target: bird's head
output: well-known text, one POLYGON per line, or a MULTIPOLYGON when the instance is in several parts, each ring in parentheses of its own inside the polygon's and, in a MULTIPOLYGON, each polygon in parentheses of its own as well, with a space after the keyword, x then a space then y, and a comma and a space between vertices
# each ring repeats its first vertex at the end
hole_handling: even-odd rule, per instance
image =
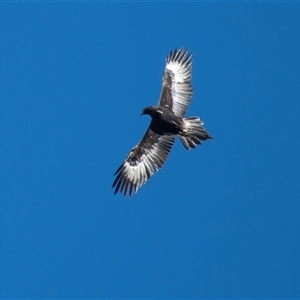
POLYGON ((153 106, 149 106, 145 108, 144 108, 140 115, 145 115, 147 114, 151 116, 152 115, 155 113, 155 107, 153 106))

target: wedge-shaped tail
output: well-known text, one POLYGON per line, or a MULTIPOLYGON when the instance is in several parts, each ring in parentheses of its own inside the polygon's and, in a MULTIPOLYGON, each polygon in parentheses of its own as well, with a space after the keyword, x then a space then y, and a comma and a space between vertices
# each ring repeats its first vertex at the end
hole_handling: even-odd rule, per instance
POLYGON ((200 119, 199 117, 186 117, 188 118, 183 118, 183 120, 185 124, 185 128, 183 132, 184 133, 179 134, 178 136, 184 147, 188 150, 190 150, 190 148, 196 148, 196 144, 197 145, 201 144, 201 141, 204 141, 212 138, 206 130, 201 126, 204 124, 200 119))

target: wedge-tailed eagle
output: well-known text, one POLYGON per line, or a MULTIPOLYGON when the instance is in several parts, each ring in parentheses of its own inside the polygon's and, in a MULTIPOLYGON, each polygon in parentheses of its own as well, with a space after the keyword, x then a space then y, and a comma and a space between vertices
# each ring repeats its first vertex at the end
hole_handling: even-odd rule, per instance
POLYGON ((213 138, 205 130, 202 126, 203 124, 199 117, 184 117, 192 96, 193 92, 191 85, 191 69, 192 61, 191 56, 186 49, 181 48, 170 52, 166 59, 166 65, 163 74, 161 95, 157 106, 149 106, 144 109, 141 114, 147 114, 151 116, 151 122, 145 134, 141 140, 129 153, 121 165, 115 173, 116 177, 112 186, 115 190, 115 194, 119 191, 125 196, 131 197, 151 176, 161 168, 166 160, 177 135, 185 148, 188 150, 195 147, 203 141, 213 138))

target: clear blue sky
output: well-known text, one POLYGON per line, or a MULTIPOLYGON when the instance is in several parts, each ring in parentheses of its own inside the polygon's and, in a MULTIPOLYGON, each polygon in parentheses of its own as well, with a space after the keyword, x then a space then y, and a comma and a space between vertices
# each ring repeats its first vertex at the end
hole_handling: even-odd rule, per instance
POLYGON ((300 135, 299 131, 300 99, 300 3, 95 3, 0 3, 0 134, 0 226, 0 298, 300 298, 300 135), (158 103, 165 58, 169 51, 183 45, 193 52, 193 80, 194 96, 187 115, 199 115, 214 139, 188 153, 177 140, 165 166, 146 183, 132 199, 125 199, 119 194, 114 196, 111 187, 114 173, 129 151, 141 138, 149 123, 149 117, 139 115, 143 107, 158 103))

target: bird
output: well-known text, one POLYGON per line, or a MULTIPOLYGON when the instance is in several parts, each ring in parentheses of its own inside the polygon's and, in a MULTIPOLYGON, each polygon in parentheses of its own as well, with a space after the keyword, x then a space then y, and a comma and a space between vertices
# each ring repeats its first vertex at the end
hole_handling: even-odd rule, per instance
POLYGON ((176 137, 176 135, 187 150, 193 149, 202 142, 213 138, 204 128, 203 123, 198 116, 184 117, 191 100, 193 93, 191 82, 192 58, 192 53, 188 53, 188 49, 183 47, 173 50, 167 55, 166 60, 165 68, 163 72, 161 92, 157 106, 149 106, 143 109, 141 115, 148 115, 152 118, 150 124, 144 135, 138 144, 131 149, 124 161, 119 167, 114 174, 115 178, 112 186, 115 194, 119 192, 125 197, 130 197, 139 190, 141 186, 147 182, 155 172, 161 168, 167 159, 176 137))

